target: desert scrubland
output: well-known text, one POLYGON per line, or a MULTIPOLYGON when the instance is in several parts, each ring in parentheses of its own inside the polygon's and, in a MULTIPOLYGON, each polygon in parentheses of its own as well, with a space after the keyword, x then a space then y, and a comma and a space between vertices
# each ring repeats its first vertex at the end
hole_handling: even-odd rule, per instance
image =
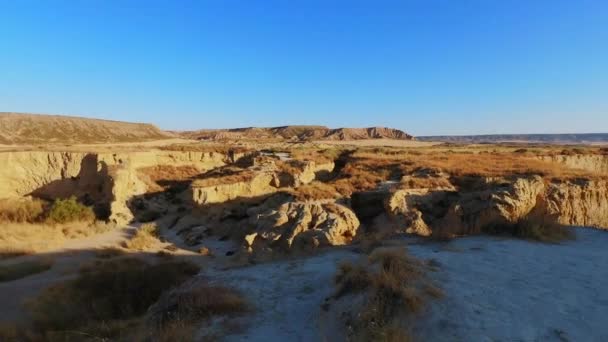
MULTIPOLYGON (((590 314, 597 318, 608 311, 601 268, 608 260, 600 252, 608 227, 608 150, 602 146, 530 144, 464 144, 419 141, 402 131, 387 129, 330 129, 320 126, 291 126, 268 129, 211 130, 168 133, 144 125, 138 138, 131 127, 102 126, 65 143, 60 127, 69 119, 55 118, 59 123, 46 132, 57 137, 48 140, 24 139, 24 127, 17 136, 1 133, 8 144, 0 154, 0 291, 3 340, 241 340, 384 340, 467 339, 484 336, 490 339, 579 339, 591 328, 599 340, 608 333, 599 321, 589 320, 574 326, 567 318, 581 313, 575 302, 600 302, 590 314), (524 316, 514 332, 500 328, 501 314, 524 316), (112 141, 97 143, 108 130, 116 133, 112 141), (569 292, 562 301, 550 301, 544 297, 569 292), (541 309, 551 313, 538 324, 541 309), (566 271, 562 288, 554 283, 566 271)), ((76 130, 85 132, 91 122, 79 118, 76 130)))

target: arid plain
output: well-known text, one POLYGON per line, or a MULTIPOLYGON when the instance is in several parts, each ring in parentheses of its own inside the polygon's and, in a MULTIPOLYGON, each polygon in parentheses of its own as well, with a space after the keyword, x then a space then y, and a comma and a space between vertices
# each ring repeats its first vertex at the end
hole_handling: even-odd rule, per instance
POLYGON ((418 139, 400 130, 378 127, 333 129, 321 126, 295 126, 168 132, 151 125, 55 116, 0 113, 0 294, 0 340, 33 341, 117 340, 121 341, 290 340, 308 341, 511 340, 608 340, 603 318, 608 314, 608 257, 603 251, 608 240, 608 145, 601 142, 470 142, 418 139))

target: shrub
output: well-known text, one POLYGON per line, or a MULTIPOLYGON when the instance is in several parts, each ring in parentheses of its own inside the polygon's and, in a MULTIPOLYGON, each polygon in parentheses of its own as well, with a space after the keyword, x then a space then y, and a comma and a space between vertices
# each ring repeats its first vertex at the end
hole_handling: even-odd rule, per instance
POLYGON ((51 268, 53 263, 48 260, 36 260, 34 261, 28 261, 12 264, 0 266, 0 282, 6 282, 15 280, 19 279, 35 274, 43 272, 51 268))
POLYGON ((56 199, 53 203, 47 215, 46 222, 57 224, 67 223, 76 221, 91 222, 95 220, 95 215, 92 208, 79 203, 74 196, 67 199, 56 199))
POLYGON ((125 329, 132 328, 134 320, 141 316, 160 297, 163 292, 184 282, 199 271, 198 266, 187 262, 168 261, 157 264, 149 264, 136 258, 120 258, 96 262, 93 266, 82 268, 77 278, 49 287, 27 305, 35 327, 41 334, 47 336, 51 333, 63 340, 68 340, 69 330, 78 330, 84 336, 93 335, 100 339, 107 339, 125 333, 125 329))
POLYGON ((125 242, 125 247, 130 249, 139 250, 143 250, 155 245, 159 241, 158 238, 160 234, 159 229, 155 223, 147 223, 142 225, 136 232, 134 236, 129 240, 125 242))
POLYGON ((557 223, 551 220, 537 217, 526 217, 526 218, 519 220, 515 226, 513 235, 520 238, 534 240, 542 242, 555 243, 566 240, 570 240, 576 238, 572 230, 557 223))
POLYGON ((337 288, 334 298, 338 298, 350 293, 366 292, 366 299, 360 311, 354 314, 353 327, 354 340, 371 341, 407 341, 411 338, 399 317, 420 311, 424 307, 426 298, 436 298, 441 296, 442 292, 427 280, 424 273, 425 267, 420 261, 409 256, 403 248, 398 249, 390 248, 379 248, 374 251, 363 264, 344 263, 340 265, 335 279, 337 288))
POLYGON ((494 224, 484 227, 483 231, 486 233, 500 235, 510 235, 518 238, 550 243, 556 243, 561 241, 574 239, 575 236, 572 230, 557 223, 550 218, 546 218, 537 216, 527 216, 512 224, 508 223, 494 224))
POLYGON ((159 306, 152 311, 159 313, 160 317, 155 317, 161 324, 165 324, 170 321, 194 321, 206 318, 215 315, 225 315, 238 313, 242 313, 248 310, 249 305, 239 292, 227 287, 203 284, 186 290, 177 290, 159 302, 159 306))

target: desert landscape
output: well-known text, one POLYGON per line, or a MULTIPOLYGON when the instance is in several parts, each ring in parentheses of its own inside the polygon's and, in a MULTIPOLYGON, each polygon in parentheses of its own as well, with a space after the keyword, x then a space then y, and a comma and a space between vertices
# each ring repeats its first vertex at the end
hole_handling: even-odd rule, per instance
POLYGON ((608 311, 608 256, 605 252, 608 224, 608 144, 521 142, 420 141, 408 133, 392 128, 329 128, 322 126, 292 126, 167 132, 152 125, 35 114, 1 113, 0 118, 0 294, 1 341, 204 341, 208 340, 237 341, 422 341, 426 340, 571 341, 608 339, 604 318, 608 311))

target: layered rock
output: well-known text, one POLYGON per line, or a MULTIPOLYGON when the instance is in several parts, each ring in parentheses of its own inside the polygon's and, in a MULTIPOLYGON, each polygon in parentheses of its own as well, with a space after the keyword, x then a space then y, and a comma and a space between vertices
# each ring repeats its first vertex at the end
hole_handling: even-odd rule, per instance
POLYGON ((177 166, 188 165, 196 168, 202 172, 234 161, 232 156, 217 153, 203 152, 154 151, 146 152, 98 153, 63 152, 47 152, 29 151, 27 152, 8 152, 0 153, 0 187, 0 198, 17 198, 29 194, 48 199, 62 198, 76 196, 87 204, 102 207, 108 218, 118 223, 123 224, 131 220, 132 215, 127 203, 135 196, 144 194, 148 188, 139 178, 137 170, 141 168, 159 165, 168 165, 177 166))
POLYGON ((474 191, 460 191, 445 189, 408 189, 395 191, 386 200, 387 211, 402 231, 425 236, 436 234, 450 236, 478 233, 487 227, 512 224, 530 215, 540 215, 564 225, 584 226, 608 229, 608 183, 604 181, 570 181, 547 183, 541 176, 528 176, 506 179, 487 179, 481 180, 486 186, 474 191))
POLYGON ((342 245, 350 243, 359 230, 360 223, 354 212, 346 206, 332 202, 286 202, 277 207, 260 206, 249 210, 250 217, 249 222, 254 228, 254 232, 246 237, 247 242, 254 250, 271 246, 278 246, 284 249, 299 248, 305 248, 334 245, 342 245))

